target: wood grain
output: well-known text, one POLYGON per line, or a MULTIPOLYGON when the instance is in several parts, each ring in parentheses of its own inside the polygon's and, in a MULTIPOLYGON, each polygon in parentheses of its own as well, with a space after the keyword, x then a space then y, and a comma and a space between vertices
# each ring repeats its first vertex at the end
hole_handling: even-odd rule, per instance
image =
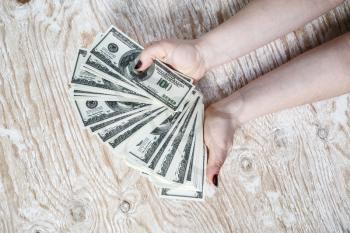
MULTIPOLYGON (((122 1, 118 0, 63 1, 29 0, 24 1, 2 0, 0 7, 0 232, 124 232, 345 232, 350 232, 350 96, 346 95, 321 102, 299 107, 263 117, 251 122, 235 133, 234 146, 229 157, 222 170, 219 190, 215 196, 202 203, 172 201, 159 199, 155 188, 144 178, 125 166, 111 149, 79 126, 68 98, 68 85, 78 47, 89 46, 97 32, 105 31, 112 23, 143 44, 164 38, 195 38, 215 27, 236 13, 247 4, 246 0, 191 1, 157 0, 122 1)), ((350 1, 345 3, 303 27, 277 40, 209 73, 199 84, 207 104, 230 94, 250 81, 288 61, 294 57, 350 30, 350 1)))

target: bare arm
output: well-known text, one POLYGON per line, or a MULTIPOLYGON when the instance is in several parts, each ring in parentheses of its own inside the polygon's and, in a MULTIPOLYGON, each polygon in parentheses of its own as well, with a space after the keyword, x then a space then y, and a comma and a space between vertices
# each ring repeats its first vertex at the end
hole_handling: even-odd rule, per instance
POLYGON ((176 69, 198 80, 210 69, 247 53, 301 26, 331 9, 344 0, 256 0, 251 2, 244 8, 228 20, 216 28, 199 38, 192 40, 179 40, 173 39, 154 42, 143 51, 140 57, 140 61, 135 68, 142 71, 151 65, 155 58, 169 64, 176 69))
POLYGON ((344 35, 301 55, 289 62, 253 81, 230 96, 219 101, 211 105, 206 111, 205 134, 205 140, 209 150, 209 159, 207 169, 207 175, 210 182, 217 184, 217 175, 227 156, 227 151, 232 145, 233 133, 235 129, 244 123, 259 116, 291 107, 324 99, 350 92, 350 32, 344 35))
POLYGON ((256 0, 251 2, 244 8, 235 15, 218 27, 198 39, 197 45, 203 54, 204 60, 208 69, 227 62, 241 56, 278 38, 302 26, 338 5, 343 0, 256 0))
POLYGON ((259 116, 291 107, 307 103, 318 101, 350 92, 350 32, 314 49, 299 56, 291 61, 253 81, 232 95, 212 105, 211 108, 220 109, 222 113, 224 108, 227 113, 233 113, 238 123, 244 123, 259 116))

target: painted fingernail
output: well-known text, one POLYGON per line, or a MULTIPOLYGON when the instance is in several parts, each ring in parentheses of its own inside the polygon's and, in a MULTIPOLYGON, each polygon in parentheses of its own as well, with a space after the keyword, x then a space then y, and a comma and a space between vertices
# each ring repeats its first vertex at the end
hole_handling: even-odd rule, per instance
POLYGON ((142 63, 140 59, 135 66, 134 69, 136 69, 140 68, 142 64, 142 63))
POLYGON ((218 186, 218 176, 216 173, 213 177, 213 183, 217 188, 218 186))

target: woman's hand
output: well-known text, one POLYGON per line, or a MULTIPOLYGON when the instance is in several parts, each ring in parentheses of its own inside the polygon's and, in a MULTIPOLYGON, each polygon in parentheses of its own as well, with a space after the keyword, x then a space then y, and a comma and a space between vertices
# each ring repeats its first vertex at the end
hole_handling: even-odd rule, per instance
POLYGON ((241 122, 245 120, 241 114, 244 108, 243 98, 238 90, 234 94, 219 101, 209 106, 205 111, 204 136, 205 143, 208 149, 208 159, 206 172, 208 181, 211 184, 218 186, 218 174, 227 157, 228 153, 232 146, 234 133, 239 126, 240 128, 241 122))
POLYGON ((205 113, 204 135, 205 143, 208 149, 208 159, 207 168, 206 175, 207 173, 208 182, 218 187, 218 175, 220 170, 226 159, 228 152, 232 145, 233 139, 233 135, 236 128, 230 119, 208 108, 205 113))
POLYGON ((201 52, 197 42, 198 40, 174 40, 162 40, 157 42, 153 42, 144 49, 140 55, 139 60, 135 67, 136 70, 141 71, 145 70, 152 64, 154 59, 157 59, 169 65, 176 70, 192 78, 196 81, 202 78, 207 70, 204 58, 201 52))

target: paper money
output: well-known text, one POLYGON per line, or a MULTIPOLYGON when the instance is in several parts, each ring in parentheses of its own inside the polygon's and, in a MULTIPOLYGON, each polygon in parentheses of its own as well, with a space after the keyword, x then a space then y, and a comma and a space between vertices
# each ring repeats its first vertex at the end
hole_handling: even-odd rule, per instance
POLYGON ((71 79, 69 96, 77 113, 77 118, 81 125, 87 128, 104 143, 114 150, 119 159, 138 171, 158 188, 160 197, 171 199, 194 200, 201 200, 205 197, 204 186, 206 158, 206 150, 203 140, 203 132, 204 110, 200 93, 193 84, 192 79, 181 73, 156 60, 150 68, 141 73, 133 69, 143 48, 115 27, 111 27, 104 33, 97 35, 89 49, 79 49, 71 79))
POLYGON ((105 34, 101 40, 95 46, 90 52, 119 74, 123 76, 126 82, 134 84, 142 90, 146 92, 151 96, 160 101, 170 108, 176 110, 186 98, 187 96, 194 87, 192 84, 173 72, 166 66, 157 61, 152 66, 142 73, 135 71, 134 67, 136 63, 135 62, 142 49, 142 47, 128 37, 123 33, 114 27, 111 27, 105 34))

